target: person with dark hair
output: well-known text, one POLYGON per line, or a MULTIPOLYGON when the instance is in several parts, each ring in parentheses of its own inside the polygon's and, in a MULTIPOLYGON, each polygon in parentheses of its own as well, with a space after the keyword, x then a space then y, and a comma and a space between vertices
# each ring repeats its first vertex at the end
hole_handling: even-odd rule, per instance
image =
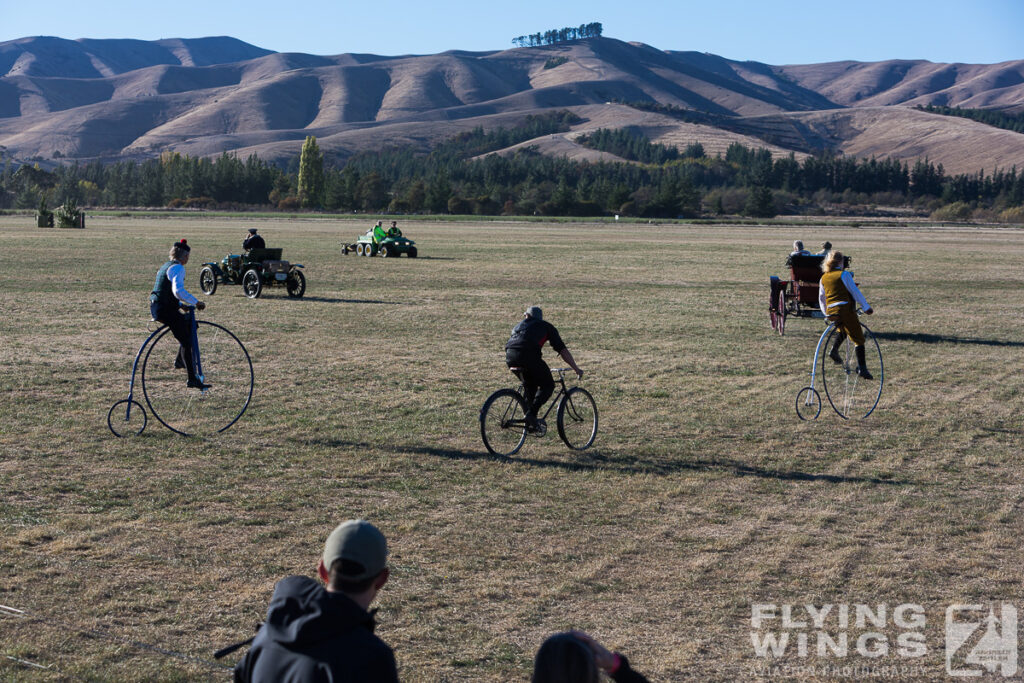
POLYGON ((386 561, 388 551, 385 537, 373 524, 364 520, 349 520, 336 527, 328 537, 316 571, 325 586, 308 577, 288 576, 277 583, 263 624, 245 657, 234 667, 235 682, 267 682, 330 681, 334 683, 398 683, 397 669, 392 649, 374 633, 376 623, 370 605, 390 577, 386 561))
POLYGON ((265 241, 263 237, 259 235, 256 228, 249 228, 247 237, 244 239, 242 247, 244 251, 248 252, 252 249, 262 249, 266 247, 265 241))
POLYGON ((816 256, 826 256, 832 249, 832 243, 826 240, 822 245, 822 250, 814 255, 816 256))
POLYGON ((532 683, 600 683, 602 671, 618 683, 647 683, 647 679, 641 674, 633 670, 625 656, 608 650, 589 635, 580 631, 569 631, 551 635, 541 646, 535 658, 532 683))
POLYGON ((858 375, 866 380, 874 379, 866 366, 865 336, 855 308, 859 305, 867 316, 874 312, 854 281, 849 271, 845 270, 846 259, 840 251, 830 251, 822 263, 823 274, 819 283, 819 308, 830 322, 834 323, 839 333, 828 357, 836 364, 843 364, 839 349, 848 336, 853 343, 858 366, 856 371, 858 375))
POLYGON ((547 342, 576 373, 578 377, 583 377, 583 371, 578 367, 555 327, 550 323, 543 320, 541 307, 531 305, 523 315, 522 321, 515 326, 505 347, 507 366, 522 368, 523 389, 527 407, 525 418, 528 432, 543 433, 546 427, 543 420, 537 419, 537 414, 552 394, 555 386, 550 369, 542 357, 542 347, 547 342))
POLYGON ((182 239, 171 246, 167 262, 157 271, 154 288, 150 296, 150 311, 153 319, 166 325, 179 343, 179 350, 174 366, 178 369, 186 369, 188 378, 187 387, 203 390, 209 389, 210 385, 203 383, 195 373, 195 367, 192 361, 192 331, 189 318, 180 311, 180 305, 194 306, 198 310, 204 310, 205 303, 198 300, 185 289, 185 266, 189 260, 190 248, 186 240, 182 239))

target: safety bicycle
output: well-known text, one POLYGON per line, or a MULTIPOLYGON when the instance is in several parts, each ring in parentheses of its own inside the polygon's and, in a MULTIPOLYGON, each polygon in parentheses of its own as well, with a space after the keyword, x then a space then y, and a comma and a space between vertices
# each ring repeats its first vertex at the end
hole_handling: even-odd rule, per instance
POLYGON ((829 404, 842 419, 862 419, 870 416, 877 406, 882 393, 884 381, 884 368, 881 350, 876 338, 868 327, 862 321, 861 325, 865 338, 865 358, 873 379, 867 380, 858 375, 854 342, 845 336, 838 350, 841 363, 835 363, 828 353, 840 333, 833 322, 829 324, 820 336, 811 361, 810 384, 799 390, 796 399, 796 411, 801 420, 816 420, 820 414, 822 407, 821 395, 816 388, 819 373, 822 387, 829 404))
POLYGON ((193 362, 196 377, 210 388, 200 389, 186 387, 187 372, 179 357, 180 344, 166 325, 161 325, 143 342, 134 359, 127 398, 115 402, 108 411, 107 424, 112 433, 117 437, 135 436, 142 433, 148 422, 147 412, 134 396, 136 377, 139 377, 145 402, 153 416, 168 429, 183 436, 208 435, 224 432, 237 422, 245 412, 253 396, 254 374, 251 359, 242 342, 224 326, 204 320, 196 320, 194 306, 182 306, 192 330, 193 362))
POLYGON ((585 450, 592 445, 596 437, 598 425, 598 410, 592 395, 580 386, 566 387, 565 375, 571 368, 559 368, 552 371, 557 377, 557 390, 543 415, 539 415, 538 428, 530 433, 526 421, 527 404, 523 394, 522 374, 523 368, 510 366, 510 371, 521 381, 517 389, 506 388, 496 391, 485 401, 479 415, 481 434, 485 446, 491 454, 509 458, 521 449, 528 433, 541 438, 546 432, 546 419, 557 406, 556 419, 558 433, 562 441, 572 450, 585 450))

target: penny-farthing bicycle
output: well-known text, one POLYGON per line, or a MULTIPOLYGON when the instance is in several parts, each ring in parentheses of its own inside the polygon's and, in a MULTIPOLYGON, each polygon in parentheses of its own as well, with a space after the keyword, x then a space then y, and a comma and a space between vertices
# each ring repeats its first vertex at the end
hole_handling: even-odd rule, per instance
POLYGON ((140 435, 148 423, 147 414, 141 403, 134 398, 135 380, 139 375, 144 398, 149 410, 158 421, 172 431, 185 436, 203 436, 223 432, 232 426, 245 412, 252 398, 254 383, 254 374, 249 354, 238 338, 223 326, 211 322, 195 320, 194 307, 183 307, 192 325, 195 375, 210 388, 203 390, 186 387, 187 373, 178 356, 180 346, 168 327, 161 326, 150 334, 140 347, 133 364, 128 397, 113 404, 107 415, 108 428, 118 437, 140 435))
POLYGON ((877 407, 884 385, 884 369, 881 351, 876 338, 868 327, 861 322, 865 337, 865 355, 868 368, 874 377, 869 381, 858 375, 854 343, 846 336, 838 347, 839 364, 828 354, 841 334, 831 322, 820 337, 811 362, 811 383, 799 391, 796 400, 796 411, 801 420, 815 420, 820 414, 822 406, 821 393, 816 389, 817 375, 821 374, 821 384, 828 402, 839 416, 845 419, 862 419, 868 417, 877 407))

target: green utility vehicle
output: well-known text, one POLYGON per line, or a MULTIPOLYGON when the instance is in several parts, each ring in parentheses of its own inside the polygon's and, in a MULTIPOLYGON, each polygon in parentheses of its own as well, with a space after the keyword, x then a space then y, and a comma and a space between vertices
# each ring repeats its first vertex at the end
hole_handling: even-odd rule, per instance
POLYGON ((251 249, 246 255, 228 255, 218 264, 212 262, 204 263, 199 276, 200 288, 207 295, 214 295, 218 284, 233 285, 242 285, 244 295, 252 299, 259 298, 265 286, 285 286, 289 297, 296 298, 302 297, 305 291, 306 283, 301 264, 292 264, 287 261, 281 260, 282 248, 251 249))
POLYGON ((417 249, 413 241, 403 236, 401 230, 395 226, 385 229, 379 224, 364 234, 359 236, 354 244, 343 244, 342 253, 347 254, 354 251, 359 256, 374 256, 379 255, 383 257, 399 256, 404 253, 411 258, 417 257, 417 249))

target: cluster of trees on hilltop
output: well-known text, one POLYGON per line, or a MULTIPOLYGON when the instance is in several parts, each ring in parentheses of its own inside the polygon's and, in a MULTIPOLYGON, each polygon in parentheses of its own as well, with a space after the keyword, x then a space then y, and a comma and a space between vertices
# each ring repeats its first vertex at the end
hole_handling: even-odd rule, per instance
MULTIPOLYGON (((55 206, 68 200, 86 206, 317 209, 329 211, 501 215, 612 215, 663 217, 694 216, 709 212, 771 215, 783 204, 797 206, 821 201, 899 204, 927 203, 930 209, 943 204, 1003 208, 1024 206, 1024 173, 1013 170, 948 176, 942 166, 923 159, 911 164, 889 159, 854 159, 825 152, 798 160, 793 154, 775 159, 769 151, 733 143, 724 155, 708 156, 696 141, 681 154, 650 157, 645 163, 606 162, 591 163, 541 155, 528 146, 502 155, 488 153, 546 134, 568 130, 579 119, 567 111, 531 117, 519 127, 486 131, 480 128, 455 136, 426 154, 410 146, 358 154, 341 163, 333 163, 320 152, 314 137, 307 138, 302 155, 283 169, 251 156, 243 161, 227 153, 209 160, 172 153, 145 162, 70 164, 48 171, 26 165, 16 167, 7 159, 0 174, 0 208, 38 209, 41 204, 55 206)), ((597 131, 587 140, 638 158, 663 149, 635 131, 597 131)))
POLYGON ((931 113, 966 118, 981 122, 991 126, 1009 130, 1020 133, 1024 133, 1024 114, 1011 114, 994 110, 952 107, 941 105, 918 105, 917 109, 931 113))
POLYGON ((579 39, 601 37, 603 30, 601 22, 593 22, 575 27, 566 27, 513 38, 511 42, 518 47, 530 47, 560 43, 579 39))
POLYGON ((613 154, 625 159, 646 163, 661 164, 677 160, 683 156, 699 158, 704 156, 704 148, 697 143, 691 145, 681 154, 676 147, 652 143, 640 132, 630 128, 610 130, 601 128, 591 133, 579 136, 574 141, 584 146, 613 154))

